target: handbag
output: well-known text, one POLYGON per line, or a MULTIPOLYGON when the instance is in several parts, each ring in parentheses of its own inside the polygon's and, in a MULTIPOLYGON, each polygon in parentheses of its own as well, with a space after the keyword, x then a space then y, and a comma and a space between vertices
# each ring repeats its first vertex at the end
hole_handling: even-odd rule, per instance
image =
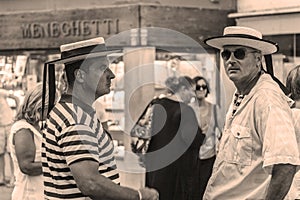
POLYGON ((132 152, 137 153, 141 153, 143 154, 147 152, 148 146, 151 139, 151 131, 152 113, 155 98, 148 104, 142 113, 133 127, 130 132, 130 134, 133 139, 131 143, 132 152))

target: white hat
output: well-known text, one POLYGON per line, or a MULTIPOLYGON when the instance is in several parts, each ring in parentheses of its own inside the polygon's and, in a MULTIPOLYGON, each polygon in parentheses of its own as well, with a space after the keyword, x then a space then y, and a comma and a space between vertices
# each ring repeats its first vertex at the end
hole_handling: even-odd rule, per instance
POLYGON ((223 36, 219 36, 206 39, 204 42, 208 45, 210 46, 221 50, 224 46, 229 45, 238 45, 250 47, 261 51, 262 54, 265 55, 276 53, 278 51, 278 47, 277 44, 271 41, 266 40, 262 39, 262 33, 254 29, 248 27, 236 26, 228 26, 230 27, 225 27, 224 31, 223 36))
MULTIPOLYGON (((43 83, 42 106, 42 111, 44 111, 45 104, 46 92, 46 83, 48 82, 49 88, 49 98, 48 113, 50 112, 54 105, 56 89, 55 82, 55 68, 54 70, 56 64, 64 64, 86 59, 91 58, 107 56, 108 55, 116 52, 120 52, 120 50, 108 50, 106 47, 105 42, 103 37, 98 37, 92 39, 66 44, 60 46, 61 58, 59 59, 47 62, 44 65, 43 83)), ((44 112, 42 112, 43 114, 44 116, 44 112)))
POLYGON ((48 62, 54 64, 60 64, 67 63, 75 61, 82 60, 89 58, 105 56, 116 52, 120 52, 120 50, 107 50, 103 36, 91 39, 62 45, 60 47, 61 54, 61 58, 53 61, 48 62))

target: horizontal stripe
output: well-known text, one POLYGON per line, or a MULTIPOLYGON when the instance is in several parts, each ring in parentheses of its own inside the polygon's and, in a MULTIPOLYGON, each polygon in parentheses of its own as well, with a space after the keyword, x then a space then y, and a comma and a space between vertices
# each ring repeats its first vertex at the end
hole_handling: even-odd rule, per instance
POLYGON ((71 189, 76 188, 76 185, 74 184, 69 184, 61 185, 55 184, 52 182, 48 182, 44 181, 44 185, 48 187, 52 187, 63 190, 67 189, 71 189))
POLYGON ((119 174, 115 174, 112 176, 107 177, 111 180, 114 180, 119 178, 119 174))
POLYGON ((99 170, 99 173, 102 174, 115 170, 117 169, 115 168, 116 169, 109 167, 105 168, 107 169, 103 169, 99 170))
POLYGON ((68 194, 60 195, 62 194, 53 193, 46 191, 44 192, 46 196, 51 197, 62 199, 70 199, 86 197, 81 193, 74 193, 70 194, 66 195, 68 194))
POLYGON ((68 132, 66 132, 57 137, 58 142, 59 141, 65 138, 73 136, 88 136, 94 138, 95 138, 95 135, 92 131, 91 133, 91 129, 87 129, 88 128, 84 127, 85 129, 76 129, 75 130, 76 126, 72 126, 74 127, 74 130, 68 130, 68 132))
POLYGON ((64 152, 65 157, 66 156, 69 156, 83 154, 93 154, 97 155, 99 153, 97 151, 87 150, 75 150, 77 151, 72 151, 64 152))
POLYGON ((83 158, 78 159, 73 161, 68 164, 70 165, 78 162, 85 161, 94 161, 98 163, 98 161, 92 158, 83 157, 83 158))
MULTIPOLYGON (((65 160, 59 159, 48 157, 47 158, 47 163, 44 164, 46 164, 50 162, 52 163, 61 164, 67 164, 65 160)), ((43 157, 43 154, 42 155, 43 157)))
POLYGON ((87 145, 95 147, 98 147, 98 144, 97 143, 86 140, 76 140, 78 141, 73 141, 61 143, 61 145, 60 145, 62 148, 67 147, 81 145, 87 145))
POLYGON ((64 154, 65 153, 61 152, 45 147, 45 145, 43 149, 45 149, 45 151, 51 154, 57 155, 60 156, 64 156, 64 154))
POLYGON ((48 178, 46 177, 51 177, 51 179, 58 180, 58 181, 63 180, 68 180, 66 181, 74 180, 74 177, 72 176, 63 176, 65 177, 61 176, 53 176, 49 173, 47 172, 43 172, 43 177, 44 175, 46 180, 48 178))

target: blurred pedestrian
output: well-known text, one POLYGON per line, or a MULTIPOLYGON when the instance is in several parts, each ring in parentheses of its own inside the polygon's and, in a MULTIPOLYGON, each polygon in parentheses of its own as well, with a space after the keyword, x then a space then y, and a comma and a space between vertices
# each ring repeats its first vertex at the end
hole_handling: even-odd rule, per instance
POLYGON ((15 114, 13 109, 12 109, 8 103, 8 98, 14 99, 15 103, 15 109, 17 109, 19 105, 19 98, 12 93, 14 92, 0 88, 0 186, 4 186, 6 184, 5 175, 5 165, 10 166, 10 170, 9 181, 8 186, 12 186, 14 181, 13 168, 12 161, 11 163, 10 149, 8 144, 8 140, 12 123, 13 123, 13 119, 15 114), (5 163, 5 153, 8 153, 8 158, 10 163, 5 163))
MULTIPOLYGON (((114 148, 111 136, 102 127, 92 106, 93 102, 98 98, 110 92, 111 81, 115 76, 109 67, 107 55, 113 52, 106 49, 105 43, 102 37, 96 38, 63 45, 60 47, 61 53, 61 59, 47 63, 50 72, 54 64, 63 63, 65 67, 67 82, 67 91, 61 97, 58 103, 51 109, 53 102, 49 101, 49 105, 50 112, 47 118, 46 125, 46 129, 43 134, 42 151, 42 160, 45 196, 46 199, 84 199, 127 200, 134 200, 139 199, 150 200, 154 200, 158 199, 158 194, 156 190, 148 188, 142 188, 137 190, 126 187, 120 186, 120 181, 114 156, 114 148)), ((52 99, 53 95, 50 91, 49 100, 52 99)), ((51 74, 49 72, 49 78, 53 78, 51 74)))
MULTIPOLYGON (((32 90, 27 92, 23 101, 17 113, 14 124, 12 126, 9 141, 11 149, 11 154, 14 166, 14 174, 16 178, 15 184, 12 194, 12 200, 39 200, 44 199, 43 188, 42 166, 41 159, 41 151, 42 133, 40 129, 40 124, 44 119, 41 118, 42 114, 42 83, 38 83, 32 90)), ((48 102, 46 102, 46 106, 48 106, 48 102)))
MULTIPOLYGON (((299 150, 300 150, 300 65, 298 65, 289 72, 286 81, 286 86, 289 92, 289 96, 294 100, 294 103, 292 109, 293 118, 296 136, 299 150)), ((292 200, 296 199, 300 199, 300 172, 298 171, 295 175, 289 192, 287 196, 286 195, 286 199, 292 200)))
POLYGON ((262 55, 269 55, 277 52, 278 48, 275 43, 262 39, 262 34, 258 31, 252 28, 237 26, 225 27, 223 36, 219 36, 207 39, 205 43, 220 50, 226 74, 236 87, 235 93, 233 97, 233 101, 228 110, 217 157, 214 166, 212 175, 209 181, 204 195, 204 199, 268 199, 283 199, 287 193, 292 182, 296 167, 299 163, 299 154, 294 129, 291 111, 288 103, 289 99, 270 75, 266 73, 262 67, 262 55))
POLYGON ((160 200, 184 200, 199 199, 198 193, 200 192, 196 175, 197 167, 197 161, 200 147, 205 137, 198 126, 197 119, 193 110, 188 104, 194 95, 194 85, 192 79, 188 77, 178 77, 180 78, 167 79, 170 93, 164 97, 156 100, 153 105, 153 110, 151 128, 151 138, 147 153, 145 154, 146 168, 146 186, 156 188, 159 192, 160 196, 160 200))

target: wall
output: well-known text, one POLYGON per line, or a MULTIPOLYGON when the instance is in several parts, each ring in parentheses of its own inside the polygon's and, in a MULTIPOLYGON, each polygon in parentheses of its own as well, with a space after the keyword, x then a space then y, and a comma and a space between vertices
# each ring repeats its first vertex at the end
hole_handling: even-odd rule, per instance
POLYGON ((300 7, 300 3, 299 0, 237 0, 237 8, 238 12, 245 12, 258 11, 269 10, 288 9, 293 8, 300 7))
POLYGON ((112 41, 108 46, 131 46, 131 39, 137 37, 140 33, 132 34, 126 31, 138 28, 149 27, 157 27, 161 28, 158 32, 157 29, 150 29, 144 34, 147 40, 146 43, 151 46, 171 46, 182 49, 187 47, 194 48, 197 41, 201 46, 206 47, 203 43, 203 39, 213 36, 222 34, 224 27, 234 22, 226 17, 230 11, 226 10, 209 9, 192 7, 180 7, 156 5, 119 5, 97 8, 47 11, 0 14, 0 49, 13 51, 17 49, 56 49, 62 44, 101 36, 106 39, 115 36, 120 33, 117 40, 112 41), (193 39, 192 44, 187 44, 187 39, 181 44, 177 37, 171 37, 166 33, 171 30, 175 30, 182 38, 182 33, 193 39))
POLYGON ((187 7, 198 7, 211 9, 230 10, 235 9, 236 5, 234 0, 187 0, 183 1, 181 0, 140 0, 142 1, 134 0, 41 0, 1 0, 0 7, 0 13, 11 12, 18 12, 40 10, 38 11, 47 10, 60 10, 64 9, 85 8, 98 7, 112 5, 137 4, 146 4, 167 5, 187 7), (220 2, 218 3, 211 3, 213 2, 220 2))

